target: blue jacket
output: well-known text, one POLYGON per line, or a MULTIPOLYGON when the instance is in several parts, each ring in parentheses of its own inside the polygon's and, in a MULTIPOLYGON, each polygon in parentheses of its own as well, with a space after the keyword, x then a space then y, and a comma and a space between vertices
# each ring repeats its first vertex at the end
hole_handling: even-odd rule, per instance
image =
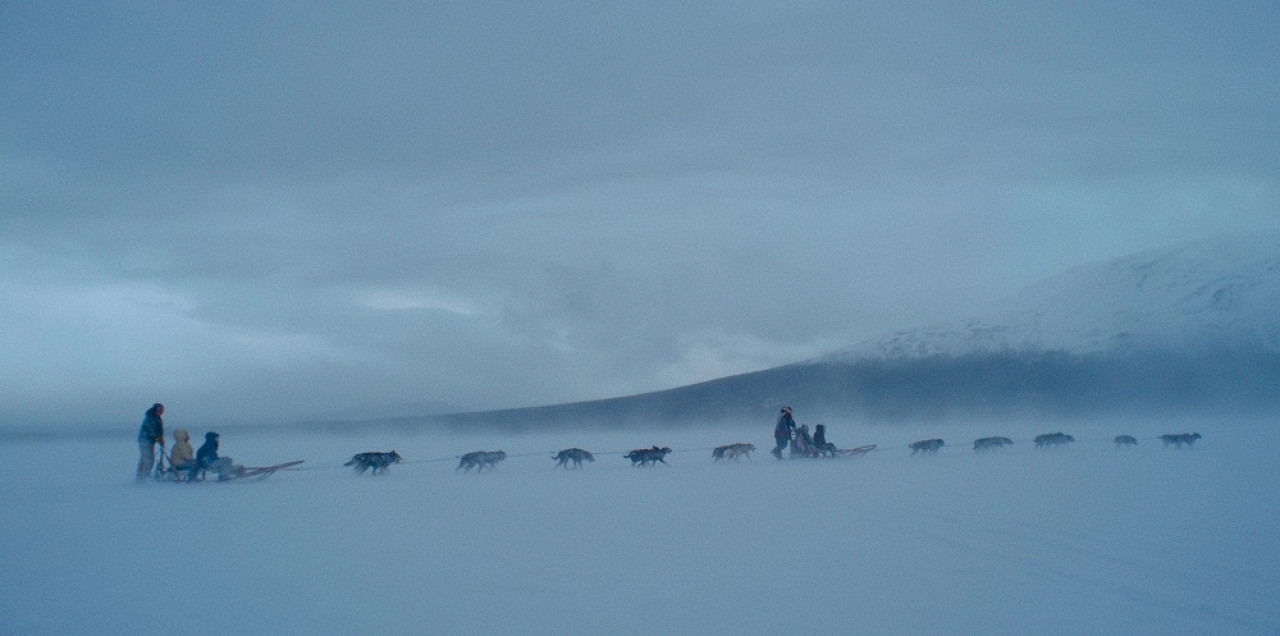
POLYGON ((164 434, 164 430, 162 417, 157 412, 157 407, 154 405, 146 411, 142 424, 139 431, 138 440, 139 444, 153 443, 158 441, 163 444, 164 434))
POLYGON ((774 433, 775 439, 784 438, 790 438, 792 432, 797 428, 790 412, 783 411, 779 417, 778 421, 775 427, 774 433))
POLYGON ((196 458, 196 465, 203 467, 207 466, 218 459, 219 435, 213 431, 206 433, 206 440, 197 451, 196 458))

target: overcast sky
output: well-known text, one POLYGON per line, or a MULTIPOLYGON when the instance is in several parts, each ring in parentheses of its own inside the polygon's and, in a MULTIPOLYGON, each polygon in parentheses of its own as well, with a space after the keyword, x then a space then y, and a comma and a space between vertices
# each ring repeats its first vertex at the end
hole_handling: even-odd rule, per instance
POLYGON ((904 327, 958 318, 1070 266, 1210 235, 1280 228, 1280 6, 1274 2, 918 3, 467 2, 0 2, 0 353, 4 359, 0 426, 85 424, 134 428, 150 402, 166 402, 170 424, 303 419, 332 413, 381 415, 388 405, 445 403, 464 410, 524 406, 633 394, 799 361, 904 327))

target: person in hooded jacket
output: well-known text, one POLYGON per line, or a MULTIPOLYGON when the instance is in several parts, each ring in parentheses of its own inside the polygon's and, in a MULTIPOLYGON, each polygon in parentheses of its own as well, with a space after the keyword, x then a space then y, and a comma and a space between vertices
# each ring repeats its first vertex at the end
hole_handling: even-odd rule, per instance
POLYGON ((816 452, 813 439, 810 434, 808 425, 800 425, 792 441, 792 455, 798 454, 808 457, 816 456, 816 452))
POLYGON ((834 456, 836 449, 835 444, 826 442, 825 431, 826 433, 825 424, 816 424, 814 432, 813 439, 815 451, 820 454, 826 453, 834 456))
POLYGON ((175 444, 170 456, 170 463, 176 474, 181 475, 175 471, 191 469, 190 463, 195 459, 193 446, 189 443, 189 435, 187 430, 183 429, 175 429, 174 434, 175 444))
POLYGON ((245 470, 242 466, 236 466, 230 457, 219 457, 218 453, 219 443, 219 434, 211 431, 206 433, 205 441, 198 450, 196 456, 196 465, 192 475, 196 472, 214 470, 218 471, 218 481, 224 481, 237 476, 245 470))
POLYGON ((140 459, 137 466, 136 479, 139 483, 145 480, 155 465, 155 444, 160 444, 163 454, 164 440, 164 429, 162 416, 164 412, 164 406, 160 403, 156 403, 145 412, 138 436, 138 442, 140 454, 140 459))
POLYGON ((789 406, 783 406, 777 422, 775 426, 774 434, 776 445, 771 452, 777 459, 782 460, 782 451, 787 447, 796 428, 791 409, 789 406))

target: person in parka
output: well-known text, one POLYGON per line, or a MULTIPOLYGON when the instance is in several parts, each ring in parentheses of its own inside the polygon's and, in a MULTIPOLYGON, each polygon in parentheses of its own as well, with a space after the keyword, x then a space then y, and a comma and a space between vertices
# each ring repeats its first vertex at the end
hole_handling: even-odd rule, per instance
POLYGON ((206 433, 205 441, 198 450, 196 456, 196 465, 194 471, 205 471, 214 470, 218 471, 218 481, 224 481, 237 476, 245 470, 242 466, 236 466, 230 457, 219 457, 218 453, 219 443, 219 434, 211 431, 206 433))
POLYGON ((826 453, 834 456, 836 449, 835 444, 827 442, 825 434, 826 430, 824 424, 816 424, 813 436, 814 447, 817 454, 822 454, 826 453))
POLYGON ((176 470, 190 468, 189 464, 194 461, 195 457, 193 446, 189 442, 189 435, 187 430, 183 429, 175 429, 174 434, 175 444, 170 456, 170 465, 176 470))
POLYGON ((789 406, 782 406, 778 420, 775 426, 774 434, 776 445, 771 452, 777 459, 782 460, 782 451, 787 447, 796 428, 791 409, 789 406))
POLYGON ((807 457, 811 457, 816 456, 816 452, 813 439, 807 425, 800 425, 792 441, 792 455, 798 454, 807 457))
POLYGON ((164 412, 164 406, 160 403, 156 403, 145 412, 138 436, 138 442, 140 454, 140 459, 137 466, 136 481, 141 482, 145 480, 155 465, 155 446, 158 442, 163 452, 164 442, 164 428, 162 416, 164 412))

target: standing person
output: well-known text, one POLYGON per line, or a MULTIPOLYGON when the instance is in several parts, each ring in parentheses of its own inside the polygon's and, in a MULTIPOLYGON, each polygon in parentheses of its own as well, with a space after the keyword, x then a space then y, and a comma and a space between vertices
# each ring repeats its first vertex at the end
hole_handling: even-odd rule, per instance
POLYGON ((219 434, 211 431, 206 433, 205 441, 198 450, 196 456, 196 465, 193 471, 218 470, 218 481, 223 481, 238 476, 245 469, 235 466, 231 457, 218 457, 219 439, 219 434))
POLYGON ((156 403, 145 412, 144 418, 138 434, 138 441, 140 453, 140 458, 137 468, 136 481, 141 482, 147 478, 155 463, 155 444, 160 444, 163 453, 164 443, 164 428, 162 416, 164 412, 164 406, 160 403, 156 403))
POLYGON ((782 406, 778 420, 775 426, 774 434, 776 446, 771 452, 777 459, 782 460, 782 450, 786 448, 796 427, 790 406, 782 406))
POLYGON ((170 462, 171 466, 175 471, 175 476, 180 479, 180 474, 176 472, 177 470, 190 468, 189 464, 194 461, 194 450, 192 446, 189 442, 189 435, 187 430, 183 429, 176 429, 174 433, 175 445, 170 456, 170 462))

